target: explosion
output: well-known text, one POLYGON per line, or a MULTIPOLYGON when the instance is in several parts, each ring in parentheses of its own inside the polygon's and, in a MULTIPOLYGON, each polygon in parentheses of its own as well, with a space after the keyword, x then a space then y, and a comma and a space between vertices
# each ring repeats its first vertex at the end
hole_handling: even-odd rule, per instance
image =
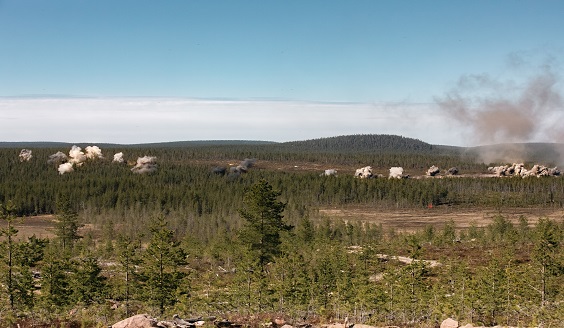
POLYGON ((406 178, 409 176, 405 176, 403 175, 404 169, 401 167, 391 167, 389 171, 389 179, 395 178, 396 179, 406 178))
POLYGON ((32 151, 28 149, 22 149, 19 155, 19 158, 20 162, 26 162, 31 160, 32 156, 32 151))
POLYGON ((426 175, 429 176, 434 176, 440 173, 440 169, 437 167, 433 165, 427 170, 426 175))
POLYGON ((68 160, 67 156, 63 153, 59 151, 57 153, 50 155, 47 161, 47 164, 53 164, 58 165, 68 160))
POLYGON ((69 162, 67 162, 59 165, 58 170, 59 174, 62 175, 66 173, 69 173, 74 171, 73 166, 73 164, 69 162))
POLYGON ((78 166, 81 166, 84 161, 86 160, 86 156, 80 147, 73 145, 70 151, 69 150, 69 155, 70 159, 69 162, 78 166))
POLYGON ((337 170, 335 169, 327 169, 320 175, 323 176, 336 176, 337 174, 337 170))
POLYGON ((493 173, 498 177, 505 176, 519 176, 524 178, 528 177, 559 176, 561 173, 557 167, 551 168, 542 165, 536 164, 529 170, 525 168, 524 164, 520 163, 513 163, 512 165, 508 165, 492 167, 489 167, 487 170, 493 173))
POLYGON ((88 146, 85 148, 86 152, 86 157, 89 159, 102 159, 103 157, 101 149, 97 146, 88 146))
POLYGON ((119 152, 119 153, 114 154, 113 158, 113 162, 120 163, 124 163, 123 152, 119 152))
POLYGON ((367 166, 356 170, 355 174, 354 176, 358 178, 370 178, 374 177, 371 166, 367 166))
POLYGON ((156 171, 158 167, 156 163, 156 157, 150 156, 145 156, 143 157, 138 157, 136 165, 130 170, 134 173, 140 174, 147 173, 151 173, 156 171))

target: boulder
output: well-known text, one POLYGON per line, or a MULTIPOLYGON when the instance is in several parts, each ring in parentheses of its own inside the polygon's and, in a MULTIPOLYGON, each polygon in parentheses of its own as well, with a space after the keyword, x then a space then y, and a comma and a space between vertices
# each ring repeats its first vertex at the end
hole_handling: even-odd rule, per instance
POLYGON ((441 323, 440 328, 458 328, 459 326, 459 322, 451 318, 447 318, 441 323))
POLYGON ((140 314, 125 319, 116 323, 111 326, 113 328, 146 328, 157 327, 156 323, 158 322, 147 314, 140 314))

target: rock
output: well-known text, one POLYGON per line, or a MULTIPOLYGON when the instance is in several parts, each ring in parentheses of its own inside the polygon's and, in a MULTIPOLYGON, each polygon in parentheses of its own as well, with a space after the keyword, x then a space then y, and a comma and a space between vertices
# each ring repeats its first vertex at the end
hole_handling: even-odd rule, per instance
POLYGON ((140 314, 128 318, 118 322, 111 326, 113 328, 146 328, 157 327, 156 324, 158 322, 147 314, 140 314))
POLYGON ((458 328, 459 326, 458 322, 451 318, 447 318, 441 323, 440 328, 458 328))
POLYGON ((355 324, 351 326, 354 328, 377 328, 375 327, 370 325, 360 324, 355 324))

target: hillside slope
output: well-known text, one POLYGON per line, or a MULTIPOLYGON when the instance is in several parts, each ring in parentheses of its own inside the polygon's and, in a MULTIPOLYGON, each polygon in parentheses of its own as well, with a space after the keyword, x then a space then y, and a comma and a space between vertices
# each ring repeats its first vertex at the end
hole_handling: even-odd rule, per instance
POLYGON ((360 134, 358 135, 349 135, 290 142, 282 143, 285 148, 298 151, 315 151, 338 152, 372 152, 376 151, 383 152, 404 152, 408 153, 433 151, 434 146, 417 139, 394 135, 360 134))

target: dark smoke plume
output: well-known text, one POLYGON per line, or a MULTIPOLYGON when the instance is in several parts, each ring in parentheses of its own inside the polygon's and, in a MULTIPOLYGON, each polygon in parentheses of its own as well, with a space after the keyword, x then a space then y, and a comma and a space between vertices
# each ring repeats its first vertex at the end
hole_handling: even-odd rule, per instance
POLYGON ((67 161, 68 157, 63 153, 60 151, 57 152, 57 153, 50 155, 47 161, 48 164, 53 164, 58 165, 62 163, 67 161))
POLYGON ((212 173, 219 175, 223 175, 225 174, 227 169, 225 167, 221 167, 217 166, 219 167, 215 167, 212 169, 212 173))
POLYGON ((244 159, 238 166, 230 168, 230 173, 240 174, 241 173, 246 173, 250 168, 254 166, 254 164, 256 161, 256 159, 250 159, 246 158, 248 159, 244 159))

